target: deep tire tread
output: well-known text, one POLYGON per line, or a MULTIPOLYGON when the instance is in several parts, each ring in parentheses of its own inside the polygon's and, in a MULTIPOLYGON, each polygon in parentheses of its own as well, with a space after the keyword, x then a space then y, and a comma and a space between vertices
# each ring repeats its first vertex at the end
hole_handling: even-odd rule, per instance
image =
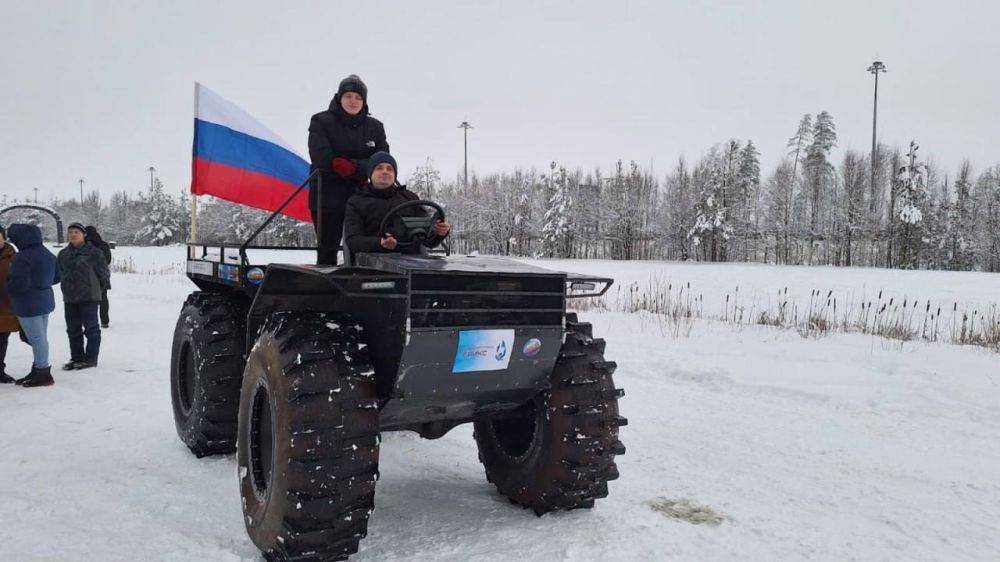
POLYGON ((575 314, 567 314, 565 339, 551 377, 552 387, 544 396, 545 422, 550 440, 538 454, 524 455, 528 460, 509 460, 498 449, 495 426, 488 421, 476 421, 475 435, 488 480, 513 503, 532 509, 539 516, 551 511, 593 507, 595 499, 605 498, 608 493, 607 482, 620 477, 614 458, 626 451, 619 438, 619 427, 627 424, 627 419, 619 415, 618 400, 625 392, 615 387, 611 377, 618 364, 604 359, 605 340, 593 338, 593 329, 591 323, 579 322, 575 314))
POLYGON ((190 294, 183 305, 174 335, 174 355, 171 368, 171 378, 177 377, 179 345, 186 340, 195 355, 195 395, 189 415, 185 417, 177 402, 178 398, 174 390, 176 381, 172 381, 175 418, 179 437, 197 457, 235 452, 238 408, 243 367, 243 356, 245 345, 246 304, 231 295, 201 291, 190 294))
POLYGON ((285 402, 282 411, 287 412, 284 438, 289 440, 284 460, 278 459, 275 465, 285 467, 281 478, 288 491, 279 503, 268 507, 268 517, 280 517, 281 532, 267 544, 262 544, 250 529, 251 535, 269 560, 343 560, 358 550, 359 542, 367 533, 367 523, 374 506, 375 485, 378 479, 378 458, 380 439, 378 431, 379 407, 371 363, 361 329, 344 315, 329 313, 276 313, 269 318, 262 332, 261 341, 270 343, 281 356, 280 375, 287 392, 277 397, 285 402))

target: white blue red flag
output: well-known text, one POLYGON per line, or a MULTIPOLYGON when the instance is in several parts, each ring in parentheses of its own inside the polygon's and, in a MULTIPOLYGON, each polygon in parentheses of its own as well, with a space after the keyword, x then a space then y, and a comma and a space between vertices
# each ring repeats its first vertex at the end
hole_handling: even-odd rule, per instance
MULTIPOLYGON (((309 164, 282 139, 243 110, 201 84, 195 83, 195 121, 191 192, 197 195, 210 195, 236 203, 270 211, 276 210, 309 175, 309 164)), ((311 223, 307 187, 281 213, 311 223)))

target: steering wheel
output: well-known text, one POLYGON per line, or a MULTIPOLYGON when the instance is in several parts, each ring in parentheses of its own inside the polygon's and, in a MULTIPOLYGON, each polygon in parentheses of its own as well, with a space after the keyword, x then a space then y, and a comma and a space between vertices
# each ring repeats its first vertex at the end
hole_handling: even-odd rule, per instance
POLYGON ((397 239, 397 248, 403 250, 411 249, 418 246, 431 237, 434 224, 439 220, 445 221, 445 214, 443 208, 436 203, 426 200, 415 200, 405 202, 389 210, 382 220, 379 229, 380 235, 390 232, 397 239), (401 211, 412 207, 428 207, 434 209, 434 214, 415 217, 399 215, 401 211), (391 223, 392 229, 388 228, 391 223))

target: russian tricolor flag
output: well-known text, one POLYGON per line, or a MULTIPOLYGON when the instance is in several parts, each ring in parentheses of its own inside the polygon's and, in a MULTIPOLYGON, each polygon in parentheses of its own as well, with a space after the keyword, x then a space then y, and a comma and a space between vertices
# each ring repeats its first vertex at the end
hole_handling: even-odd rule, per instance
MULTIPOLYGON (((195 93, 195 123, 191 193, 198 195, 210 195, 236 203, 270 211, 276 210, 309 176, 309 164, 282 139, 243 110, 204 86, 196 82, 195 93)), ((303 221, 312 222, 308 206, 308 186, 281 212, 303 221)))

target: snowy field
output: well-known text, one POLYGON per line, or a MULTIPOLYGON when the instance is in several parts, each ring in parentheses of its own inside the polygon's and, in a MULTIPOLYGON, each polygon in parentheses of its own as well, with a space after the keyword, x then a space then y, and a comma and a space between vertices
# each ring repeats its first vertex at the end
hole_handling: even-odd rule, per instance
MULTIPOLYGON (((831 334, 817 340, 776 328, 697 320, 686 337, 676 337, 648 315, 593 311, 583 315, 608 342, 607 357, 618 362, 617 386, 627 389, 620 408, 631 422, 621 431, 628 453, 618 459, 621 476, 595 509, 537 517, 508 504, 486 481, 467 425, 431 442, 403 432, 384 435, 375 513, 356 560, 999 560, 1000 548, 1000 355, 980 348, 939 343, 899 342, 861 334, 831 334)), ((82 372, 54 372, 56 385, 42 390, 0 386, 0 560, 258 560, 258 553, 244 532, 233 458, 195 459, 175 436, 169 396, 169 347, 177 311, 192 286, 182 274, 184 248, 119 248, 115 258, 131 264, 135 272, 113 274, 112 327, 106 331, 100 367, 82 372)), ((543 261, 556 268, 615 277, 622 283, 645 283, 653 276, 691 285, 721 309, 724 296, 738 285, 745 298, 765 300, 780 288, 807 300, 811 290, 890 295, 986 308, 1000 300, 1000 275, 743 265, 543 261)), ((58 310, 49 323, 54 364, 69 357, 62 318, 58 310)), ((30 366, 30 349, 13 340, 7 363, 16 376, 30 366)))

